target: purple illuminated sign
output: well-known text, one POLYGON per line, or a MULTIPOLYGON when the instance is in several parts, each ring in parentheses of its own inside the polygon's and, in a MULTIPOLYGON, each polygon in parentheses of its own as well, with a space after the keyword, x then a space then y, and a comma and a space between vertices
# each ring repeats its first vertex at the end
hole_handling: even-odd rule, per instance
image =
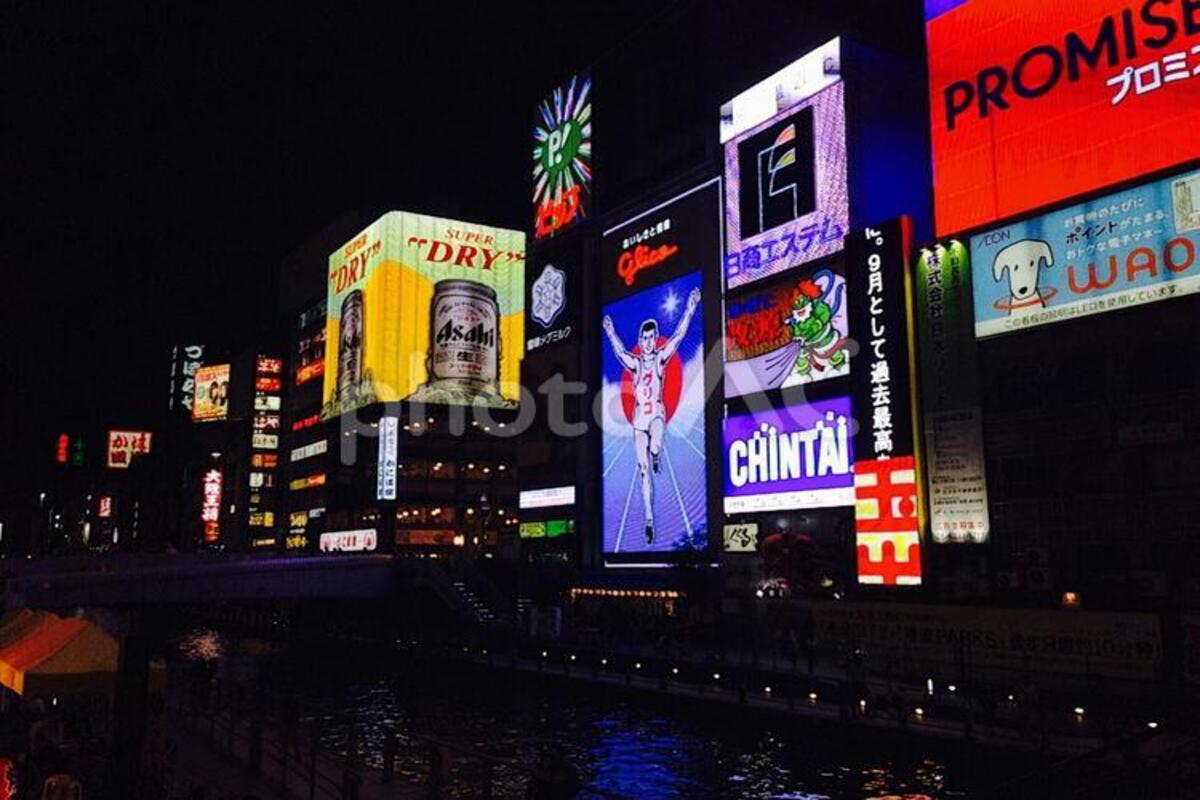
POLYGON ((733 137, 725 143, 725 170, 727 189, 725 212, 726 240, 725 273, 727 288, 731 289, 841 251, 849 221, 844 84, 840 80, 733 137))
POLYGON ((725 457, 724 507, 727 514, 854 505, 853 438, 850 398, 838 398, 730 417, 725 420, 723 437, 725 457))

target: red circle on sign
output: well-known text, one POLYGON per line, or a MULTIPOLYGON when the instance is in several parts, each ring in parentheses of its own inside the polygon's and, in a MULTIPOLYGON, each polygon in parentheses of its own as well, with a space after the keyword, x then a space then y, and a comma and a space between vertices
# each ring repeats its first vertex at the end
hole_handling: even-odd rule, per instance
MULTIPOLYGON (((666 413, 666 421, 670 421, 676 411, 682 393, 683 377, 683 365, 679 354, 675 353, 666 364, 663 377, 662 398, 666 413)), ((635 401, 632 373, 627 370, 622 372, 621 385, 621 398, 622 408, 627 420, 632 423, 635 401)), ((641 350, 640 343, 629 352, 636 358, 640 358, 641 350)), ((667 341, 666 337, 659 336, 657 347, 661 349, 667 341)))

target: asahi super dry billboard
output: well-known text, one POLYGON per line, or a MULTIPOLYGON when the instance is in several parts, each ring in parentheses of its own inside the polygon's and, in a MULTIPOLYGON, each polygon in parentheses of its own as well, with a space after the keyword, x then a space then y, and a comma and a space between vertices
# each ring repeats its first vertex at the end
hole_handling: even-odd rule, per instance
POLYGON ((375 402, 409 401, 418 403, 515 407, 519 398, 519 365, 524 349, 524 283, 525 237, 522 232, 403 212, 389 212, 329 257, 323 418, 329 418, 375 402))

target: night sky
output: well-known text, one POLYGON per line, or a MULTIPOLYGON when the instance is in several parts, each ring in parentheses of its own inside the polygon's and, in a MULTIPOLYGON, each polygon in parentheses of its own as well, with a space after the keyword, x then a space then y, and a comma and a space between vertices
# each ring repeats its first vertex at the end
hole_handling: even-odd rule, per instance
POLYGON ((401 208, 524 229, 530 225, 529 137, 534 107, 543 94, 583 68, 605 73, 597 85, 597 186, 601 213, 635 199, 655 181, 694 168, 717 155, 715 114, 720 102, 830 35, 860 35, 877 46, 919 57, 922 38, 920 0, 674 0, 612 0, 589 4, 544 0, 497 3, 411 2, 369 6, 293 4, 128 3, 94 5, 49 1, 16 4, 0 22, 0 176, 7 200, 0 226, 7 263, 0 363, 5 389, 0 395, 0 491, 27 491, 37 472, 49 468, 57 432, 84 432, 96 456, 104 428, 149 425, 166 406, 171 343, 204 340, 243 348, 277 309, 272 274, 287 255, 349 209, 363 215, 401 208), (697 25, 703 7, 717 20, 706 32, 697 25))
POLYGON ((166 401, 170 343, 215 329, 215 337, 235 342, 275 308, 267 277, 272 265, 346 209, 408 208, 527 228, 529 129, 538 95, 598 57, 665 5, 646 0, 611 0, 594 4, 546 2, 456 4, 445 2, 390 3, 367 11, 349 5, 161 3, 22 3, 1 25, 4 147, 0 151, 5 196, 6 291, 4 318, 3 467, 6 474, 25 473, 31 453, 45 463, 57 431, 137 424, 166 401))

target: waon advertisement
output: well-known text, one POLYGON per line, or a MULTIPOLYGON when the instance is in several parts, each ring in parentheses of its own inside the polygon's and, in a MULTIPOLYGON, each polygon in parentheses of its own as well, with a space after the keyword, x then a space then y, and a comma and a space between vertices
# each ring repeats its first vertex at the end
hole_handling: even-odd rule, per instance
POLYGON ((922 583, 921 534, 924 522, 923 489, 917 419, 915 358, 910 265, 911 221, 901 218, 853 233, 847 240, 847 263, 854 280, 850 287, 850 315, 859 345, 858 363, 851 375, 851 397, 858 428, 854 441, 854 490, 858 583, 887 586, 918 586, 922 583))
POLYGON ((1200 6, 1192 0, 1069 0, 1032 4, 1000 0, 926 0, 926 7, 937 231, 942 235, 977 227, 1196 158, 1196 131, 1200 123, 1200 6))
POLYGON ((522 232, 404 212, 388 212, 329 258, 322 418, 328 419, 375 402, 401 401, 439 405, 482 405, 498 408, 515 408, 519 400, 519 369, 524 347, 525 236, 522 232))
POLYGON ((714 274, 720 251, 720 181, 715 178, 604 232, 601 244, 601 263, 604 304, 601 322, 602 505, 603 551, 606 555, 657 554, 707 548, 708 536, 705 400, 706 395, 703 298, 705 273, 714 274))
POLYGON ((1200 171, 1167 178, 970 237, 973 276, 975 332, 981 338, 1200 292, 1200 171))
POLYGON ((849 221, 844 83, 840 76, 840 40, 834 39, 721 106, 720 138, 725 150, 726 205, 725 214, 725 279, 728 290, 841 251, 849 221))
POLYGON ((589 215, 591 207, 592 167, 592 130, 591 77, 584 75, 574 77, 564 86, 557 88, 539 104, 533 131, 533 188, 534 236, 536 241, 547 239, 575 225, 589 215))

